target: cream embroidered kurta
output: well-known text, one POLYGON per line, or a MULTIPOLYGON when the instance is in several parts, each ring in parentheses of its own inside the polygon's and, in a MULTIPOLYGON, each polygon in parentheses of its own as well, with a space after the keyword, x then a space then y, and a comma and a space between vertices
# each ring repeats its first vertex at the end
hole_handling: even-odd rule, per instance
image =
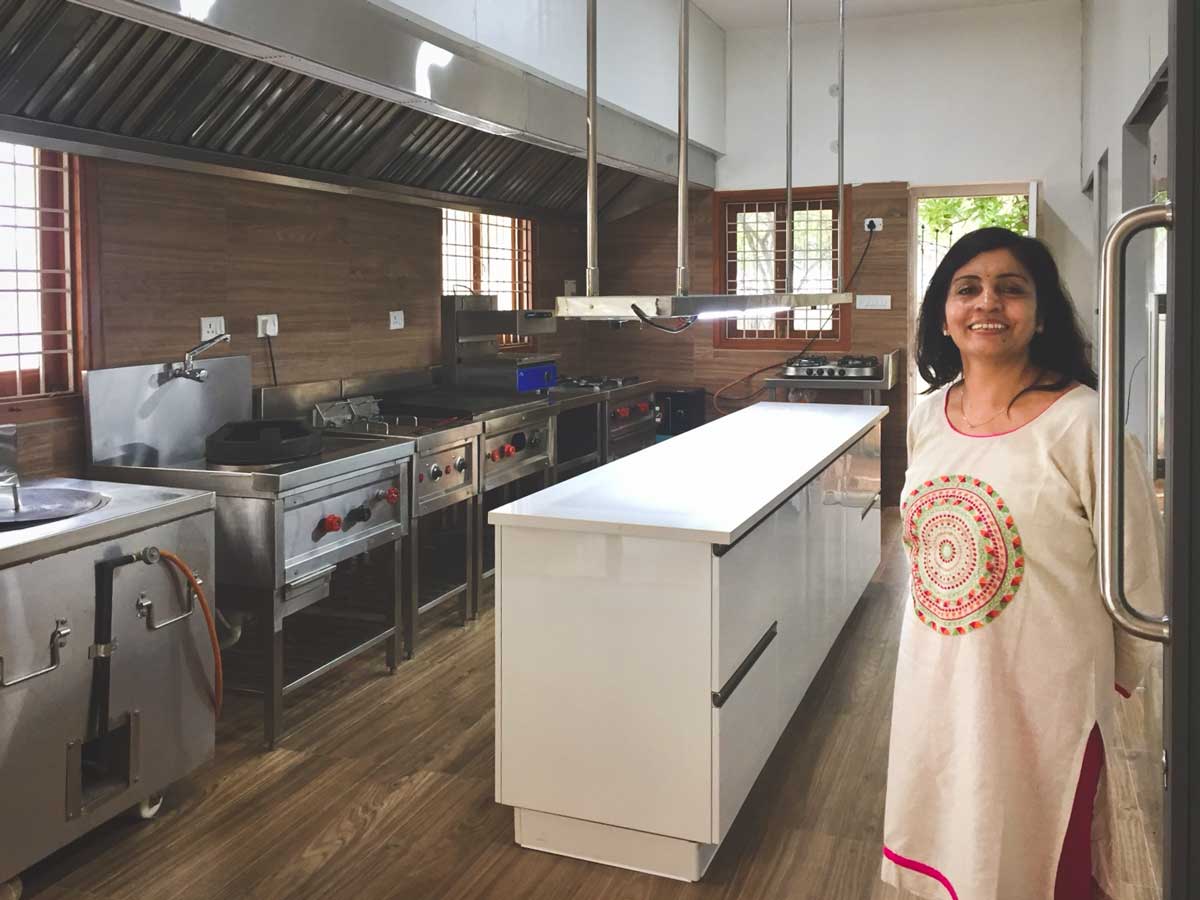
MULTIPOLYGON (((1088 736, 1097 723, 1107 746, 1113 746, 1115 705, 1120 698, 1113 684, 1132 690, 1157 647, 1117 631, 1104 609, 1098 584, 1096 503, 1099 457, 1099 402, 1095 392, 1081 385, 1062 396, 1038 417, 1015 431, 982 438, 956 432, 945 416, 946 388, 924 400, 912 413, 908 433, 909 467, 901 502, 902 533, 912 574, 900 641, 891 732, 884 839, 883 879, 923 897, 968 900, 1050 900, 1088 736)), ((1127 442, 1126 594, 1136 607, 1152 612, 1162 611, 1161 522, 1139 452, 1127 442)), ((1093 830, 1093 866, 1101 886, 1113 896, 1108 835, 1113 830, 1104 777, 1099 788, 1093 830)))

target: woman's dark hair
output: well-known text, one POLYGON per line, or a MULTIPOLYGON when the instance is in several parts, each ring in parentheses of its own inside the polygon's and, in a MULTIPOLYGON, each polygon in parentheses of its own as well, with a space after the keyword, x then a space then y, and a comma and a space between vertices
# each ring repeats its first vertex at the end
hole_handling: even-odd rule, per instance
POLYGON ((945 307, 954 273, 980 254, 999 249, 1008 249, 1032 276, 1036 293, 1036 318, 1043 331, 1035 334, 1030 345, 1031 362, 1043 373, 1056 373, 1059 377, 1055 383, 1035 385, 1025 390, 1061 390, 1074 380, 1095 389, 1099 380, 1086 354, 1089 346, 1083 336, 1071 301, 1061 281, 1058 268, 1049 250, 1040 240, 1019 235, 1005 228, 987 227, 966 234, 953 245, 937 268, 924 295, 918 321, 916 341, 917 369, 929 386, 928 393, 954 381, 962 372, 962 357, 952 339, 942 333, 945 317, 945 307))

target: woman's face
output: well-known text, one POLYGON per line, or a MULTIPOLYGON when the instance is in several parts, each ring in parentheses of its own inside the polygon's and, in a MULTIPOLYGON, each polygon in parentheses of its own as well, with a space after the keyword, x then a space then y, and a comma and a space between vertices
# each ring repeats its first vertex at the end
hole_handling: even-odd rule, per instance
POLYGON ((1008 249, 998 249, 979 254, 954 273, 944 308, 944 327, 965 360, 998 361, 1028 359, 1030 343, 1038 330, 1036 289, 1031 275, 1008 249))

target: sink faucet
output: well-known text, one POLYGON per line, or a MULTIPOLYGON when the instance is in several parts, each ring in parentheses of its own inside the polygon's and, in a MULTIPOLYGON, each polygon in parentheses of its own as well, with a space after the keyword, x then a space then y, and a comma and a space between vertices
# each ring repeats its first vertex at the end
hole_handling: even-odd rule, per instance
POLYGON ((220 343, 230 341, 232 336, 226 332, 202 342, 185 353, 182 365, 173 367, 170 372, 170 378, 184 378, 204 383, 208 375, 207 370, 196 367, 194 361, 197 356, 220 343))

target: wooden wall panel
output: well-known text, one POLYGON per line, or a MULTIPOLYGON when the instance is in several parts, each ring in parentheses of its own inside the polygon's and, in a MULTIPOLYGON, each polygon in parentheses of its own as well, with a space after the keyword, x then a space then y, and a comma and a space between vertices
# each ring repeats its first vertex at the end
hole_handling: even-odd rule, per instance
MULTIPOLYGON (((586 257, 586 233, 584 225, 538 222, 535 229, 534 280, 534 307, 553 310, 556 297, 562 294, 565 280, 575 280, 578 294, 585 291, 586 257)), ((558 323, 556 335, 539 337, 536 343, 537 351, 562 354, 559 362, 560 370, 566 373, 580 374, 586 366, 586 331, 581 323, 565 320, 558 323)))
POLYGON ((275 313, 280 317, 280 335, 273 341, 280 383, 426 366, 439 361, 438 300, 441 291, 440 214, 437 210, 104 161, 93 161, 100 232, 98 298, 103 334, 102 360, 108 366, 174 359, 198 340, 198 319, 204 315, 223 315, 234 338, 227 352, 251 355, 255 384, 271 382, 266 343, 255 337, 256 314, 275 313), (407 328, 394 332, 386 327, 390 309, 404 309, 407 328))
MULTIPOLYGON (((641 325, 627 325, 617 330, 598 324, 585 325, 588 334, 584 341, 587 368, 597 372, 641 375, 671 385, 702 387, 713 392, 763 366, 769 371, 730 389, 721 401, 728 411, 742 404, 725 400, 757 391, 763 377, 789 356, 789 352, 715 349, 711 325, 701 322, 679 336, 669 335, 641 325)), ((884 217, 884 230, 876 235, 852 289, 859 293, 891 294, 893 307, 888 311, 855 310, 853 321, 853 350, 862 353, 880 353, 907 346, 908 296, 908 203, 906 183, 860 184, 853 188, 853 221, 846 224, 852 239, 851 263, 857 263, 868 237, 860 224, 865 217, 884 217)), ((603 293, 651 293, 673 291, 675 264, 675 202, 666 201, 602 227, 600 242, 601 289, 603 293)), ((690 288, 696 292, 713 290, 713 201, 711 192, 693 192, 690 203, 690 288)), ((883 428, 885 502, 897 504, 905 467, 906 384, 902 370, 900 383, 884 400, 892 408, 883 428)), ((832 391, 814 395, 820 402, 842 402, 859 396, 832 391)))
POLYGON ((18 425, 18 470, 24 480, 56 476, 76 476, 82 474, 84 466, 85 442, 82 415, 18 425))

